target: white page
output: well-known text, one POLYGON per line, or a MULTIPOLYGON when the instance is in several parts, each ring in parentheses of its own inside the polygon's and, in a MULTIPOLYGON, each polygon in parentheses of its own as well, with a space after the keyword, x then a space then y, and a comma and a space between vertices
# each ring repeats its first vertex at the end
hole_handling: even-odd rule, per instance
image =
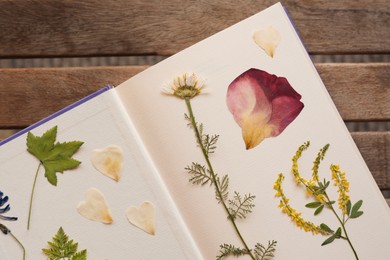
MULTIPOLYGON (((66 171, 62 174, 58 173, 58 183, 55 188, 45 179, 43 167, 38 175, 33 204, 30 231, 26 230, 29 200, 34 177, 39 161, 26 151, 26 133, 0 147, 0 167, 1 191, 8 195, 11 210, 4 215, 19 217, 17 221, 2 221, 26 247, 27 259, 44 259, 41 249, 47 247, 47 242, 51 240, 61 225, 71 239, 79 243, 79 250, 87 249, 87 259, 198 259, 200 256, 165 188, 140 142, 130 122, 127 118, 113 88, 112 89, 31 130, 33 134, 39 136, 53 126, 58 126, 57 142, 80 140, 85 143, 73 157, 82 162, 77 169, 66 171), (117 145, 123 150, 124 162, 122 177, 116 182, 97 171, 89 160, 93 149, 100 149, 110 145, 117 145), (97 188, 104 194, 113 217, 113 224, 104 224, 84 218, 76 210, 78 203, 84 200, 84 192, 91 187, 97 188), (153 236, 130 224, 125 215, 126 209, 130 206, 140 206, 143 201, 151 201, 156 206, 156 232, 153 236)), ((10 259, 22 259, 22 251, 10 235, 0 235, 0 243, 10 259)), ((5 255, 0 255, 0 259, 5 259, 5 255)))
POLYGON ((252 247, 257 242, 265 244, 270 240, 278 240, 276 259, 355 259, 346 241, 338 240, 328 246, 320 246, 327 237, 304 232, 298 229, 278 207, 279 199, 274 197, 273 185, 280 171, 286 175, 284 186, 293 206, 303 213, 303 218, 318 224, 325 222, 332 227, 337 227, 339 221, 328 211, 313 217, 313 210, 303 207, 310 201, 302 189, 297 188, 290 174, 291 160, 297 148, 306 141, 311 141, 311 147, 304 153, 300 163, 306 178, 310 178, 312 163, 318 151, 326 144, 330 143, 330 149, 320 168, 320 177, 330 179, 329 164, 339 164, 350 182, 350 196, 354 203, 362 198, 364 215, 347 223, 349 234, 361 259, 386 259, 390 253, 390 216, 388 207, 373 178, 354 143, 283 8, 280 3, 231 27, 173 56, 135 76, 119 86, 117 90, 144 143, 203 254, 206 259, 213 259, 218 253, 220 243, 231 243, 242 247, 221 206, 216 202, 213 188, 208 186, 200 187, 192 185, 184 168, 192 162, 204 163, 201 152, 196 145, 193 131, 188 127, 183 115, 187 112, 185 102, 179 98, 162 95, 161 88, 182 73, 193 72, 206 79, 207 94, 198 96, 191 100, 196 119, 205 126, 205 133, 220 135, 216 152, 210 157, 216 172, 229 174, 231 194, 235 190, 256 195, 255 208, 248 218, 237 223, 252 247), (302 95, 302 101, 305 106, 301 113, 279 137, 265 139, 257 148, 246 151, 241 136, 241 130, 234 121, 226 105, 226 90, 232 80, 250 68, 257 68, 279 76, 286 77, 295 90, 302 95), (282 39, 276 50, 274 58, 270 58, 252 40, 253 31, 271 26, 280 32, 282 39))

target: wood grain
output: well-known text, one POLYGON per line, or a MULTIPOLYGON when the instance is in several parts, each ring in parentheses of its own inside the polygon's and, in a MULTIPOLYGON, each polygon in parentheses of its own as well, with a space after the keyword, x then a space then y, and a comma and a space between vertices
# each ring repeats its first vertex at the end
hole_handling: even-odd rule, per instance
MULTIPOLYGON (((148 54, 171 55, 262 10, 279 0, 259 0, 238 1, 234 0, 214 1, 173 0, 169 1, 131 1, 123 0, 111 1, 89 0, 84 1, 68 0, 61 1, 45 0, 0 0, 0 57, 42 57, 67 56, 135 55, 148 54)), ((390 0, 354 0, 285 0, 283 2, 297 30, 310 53, 390 53, 390 0)))
MULTIPOLYGON (((91 67, 16 69, 0 69, 0 91, 1 95, 0 104, 0 128, 21 128, 29 125, 107 85, 117 85, 146 68, 146 66, 127 66, 123 67, 91 67)), ((390 64, 316 64, 319 72, 344 120, 361 121, 390 120, 390 85, 390 64)))
POLYGON ((78 67, 62 68, 48 68, 42 69, 38 68, 28 69, 0 69, 0 91, 1 95, 0 104, 0 128, 22 128, 40 120, 86 96, 108 85, 117 85, 146 68, 139 66, 130 66, 128 67, 94 67, 82 68, 78 67))
POLYGON ((390 180, 389 182, 390 174, 390 132, 354 132, 352 136, 360 151, 366 163, 374 177, 379 187, 384 190, 390 190, 390 180))
POLYGON ((326 64, 318 64, 316 65, 321 77, 340 113, 344 120, 353 121, 361 121, 390 120, 390 63, 385 63, 339 64, 330 63, 326 64))

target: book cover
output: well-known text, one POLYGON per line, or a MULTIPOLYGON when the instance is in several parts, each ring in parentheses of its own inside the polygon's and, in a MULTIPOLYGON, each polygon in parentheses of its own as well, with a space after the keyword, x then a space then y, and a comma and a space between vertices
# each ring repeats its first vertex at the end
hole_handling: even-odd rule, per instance
POLYGON ((22 259, 22 244, 28 259, 43 259, 56 252, 65 236, 78 243, 72 254, 92 259, 219 259, 237 257, 248 259, 381 259, 389 255, 390 213, 387 205, 336 109, 282 5, 277 4, 204 40, 144 71, 115 88, 106 91, 55 117, 25 131, 0 147, 1 210, 1 252, 5 259, 22 259))

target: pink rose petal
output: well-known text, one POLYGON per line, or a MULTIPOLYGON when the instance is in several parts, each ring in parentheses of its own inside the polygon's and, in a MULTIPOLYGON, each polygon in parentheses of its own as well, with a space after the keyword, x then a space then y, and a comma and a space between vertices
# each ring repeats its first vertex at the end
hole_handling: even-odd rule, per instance
POLYGON ((295 91, 286 79, 257 69, 250 69, 240 75, 229 85, 227 93, 227 105, 235 120, 242 129, 243 138, 248 150, 256 146, 265 138, 278 136, 299 114, 305 105, 300 101, 301 95, 295 91))

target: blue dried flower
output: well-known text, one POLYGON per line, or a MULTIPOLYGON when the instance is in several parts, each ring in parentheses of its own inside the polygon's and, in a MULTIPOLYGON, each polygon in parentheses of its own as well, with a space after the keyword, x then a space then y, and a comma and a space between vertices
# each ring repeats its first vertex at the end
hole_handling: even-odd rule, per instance
MULTIPOLYGON (((3 198, 4 193, 0 191, 0 220, 15 221, 17 220, 17 217, 11 217, 2 215, 6 213, 11 209, 10 204, 5 205, 8 201, 8 196, 4 196, 3 198)), ((8 234, 10 231, 6 226, 0 223, 0 229, 4 234, 8 234)))

